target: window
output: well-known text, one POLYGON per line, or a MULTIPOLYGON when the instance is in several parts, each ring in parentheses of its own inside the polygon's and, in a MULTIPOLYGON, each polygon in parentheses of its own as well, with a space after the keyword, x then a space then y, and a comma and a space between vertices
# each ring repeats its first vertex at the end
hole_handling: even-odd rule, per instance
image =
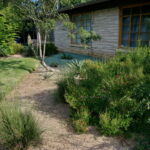
MULTIPOLYGON (((81 37, 80 36, 79 31, 81 27, 86 30, 90 32, 92 30, 91 23, 91 15, 87 14, 83 14, 85 15, 76 15, 72 16, 72 22, 74 22, 75 23, 77 28, 75 32, 75 39, 72 39, 72 44, 76 44, 81 45, 82 43, 81 37)), ((87 43, 85 44, 91 45, 91 40, 87 40, 87 43)))
POLYGON ((138 46, 139 44, 143 46, 150 46, 150 5, 146 5, 146 6, 135 7, 129 8, 124 8, 122 11, 122 28, 121 43, 121 47, 133 47, 133 48, 138 46))

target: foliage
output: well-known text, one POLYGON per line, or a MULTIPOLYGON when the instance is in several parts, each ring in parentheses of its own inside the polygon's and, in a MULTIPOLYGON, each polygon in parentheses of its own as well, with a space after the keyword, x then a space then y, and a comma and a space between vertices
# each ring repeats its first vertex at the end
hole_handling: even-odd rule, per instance
POLYGON ((36 49, 35 51, 32 45, 27 45, 25 46, 24 47, 24 55, 27 57, 31 57, 36 56, 36 52, 37 54, 36 49))
POLYGON ((39 63, 37 60, 30 58, 9 58, 7 59, 0 59, 0 100, 2 100, 8 92, 15 88, 16 84, 21 81, 23 77, 25 77, 28 73, 33 71, 34 70, 35 70, 39 63))
POLYGON ((73 119, 73 126, 76 132, 78 133, 82 133, 87 131, 88 129, 89 117, 90 115, 88 109, 87 109, 83 107, 83 109, 82 107, 79 111, 78 109, 78 112, 74 115, 72 121, 73 119))
MULTIPOLYGON (((68 35, 71 36, 73 35, 72 32, 73 31, 77 28, 75 24, 74 23, 70 21, 70 18, 68 14, 62 13, 61 14, 59 10, 60 6, 69 6, 71 7, 74 3, 72 0, 60 0, 62 1, 54 0, 48 0, 50 1, 44 0, 34 0, 36 1, 30 0, 17 0, 14 4, 21 12, 23 16, 32 21, 33 21, 36 28, 37 38, 38 45, 39 57, 41 60, 42 65, 47 69, 48 69, 47 66, 44 61, 46 52, 47 50, 46 51, 47 44, 46 46, 47 41, 47 37, 49 32, 54 31, 57 24, 58 23, 64 24, 63 25, 64 27, 68 29, 68 35), (43 46, 42 44, 43 42, 43 46)), ((87 31, 82 28, 79 33, 82 35, 82 40, 84 45, 87 44, 83 41, 86 41, 90 39, 93 40, 97 40, 97 37, 95 32, 93 31, 88 34, 88 31, 87 31)), ((75 4, 79 2, 85 2, 85 0, 78 0, 74 2, 76 3, 75 4)), ((46 54, 49 55, 49 54, 50 53, 46 54)))
POLYGON ((21 44, 14 42, 14 44, 13 42, 11 46, 13 50, 13 53, 10 54, 21 54, 24 50, 24 46, 21 44))
POLYGON ((47 43, 46 46, 46 52, 45 56, 50 56, 58 53, 58 49, 55 45, 54 43, 47 43))
POLYGON ((51 63, 50 66, 53 67, 58 67, 58 64, 56 63, 51 63))
POLYGON ((16 41, 14 41, 16 36, 15 30, 16 32, 18 25, 15 21, 14 17, 12 13, 12 9, 11 7, 7 7, 5 8, 0 10, 0 56, 6 56, 12 54, 14 54, 15 49, 14 51, 12 44, 16 41))
POLYGON ((19 106, 13 103, 12 105, 11 102, 2 102, 0 106, 0 120, 1 124, 0 129, 0 144, 4 145, 6 148, 19 150, 23 149, 27 147, 35 142, 39 142, 40 138, 40 134, 42 133, 37 124, 37 123, 30 112, 23 112, 19 106))
POLYGON ((135 150, 149 150, 150 146, 150 141, 149 137, 141 137, 137 139, 137 145, 132 149, 135 150))
POLYGON ((87 60, 82 62, 81 64, 77 63, 73 63, 69 65, 67 73, 64 78, 60 85, 61 92, 61 96, 64 96, 65 100, 70 106, 73 110, 73 119, 77 114, 77 124, 73 123, 74 126, 79 126, 79 124, 83 124, 83 120, 81 116, 80 110, 86 108, 89 113, 89 122, 84 121, 84 124, 97 126, 101 133, 108 135, 118 135, 123 136, 128 132, 147 133, 150 125, 149 111, 150 97, 150 76, 149 72, 150 68, 148 63, 150 58, 150 47, 140 47, 132 51, 127 52, 129 53, 118 52, 116 56, 113 58, 104 62, 99 62, 87 60))
POLYGON ((62 54, 61 59, 64 59, 69 60, 73 59, 73 57, 69 55, 66 55, 64 52, 63 55, 62 54))
POLYGON ((131 118, 126 118, 121 115, 122 114, 110 112, 109 113, 107 112, 103 114, 100 114, 100 120, 99 124, 100 128, 99 129, 101 133, 108 136, 121 135, 122 135, 122 132, 127 131, 128 127, 129 127, 130 123, 132 120, 131 118))

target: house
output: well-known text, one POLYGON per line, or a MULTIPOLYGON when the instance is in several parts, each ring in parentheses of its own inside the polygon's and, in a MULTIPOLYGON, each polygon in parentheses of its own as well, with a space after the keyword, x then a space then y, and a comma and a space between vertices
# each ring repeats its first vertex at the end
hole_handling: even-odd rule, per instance
POLYGON ((125 49, 129 47, 133 48, 137 46, 140 40, 142 46, 150 46, 150 35, 149 31, 148 24, 150 17, 150 0, 92 0, 92 1, 78 5, 72 8, 64 9, 60 12, 69 14, 70 18, 78 27, 82 27, 89 31, 94 31, 102 37, 102 39, 97 41, 93 41, 89 42, 89 47, 85 50, 81 44, 80 35, 76 34, 76 38, 73 40, 68 37, 68 31, 60 23, 57 27, 55 31, 55 43, 57 47, 58 47, 60 51, 65 51, 69 52, 89 55, 100 56, 113 56, 118 48, 125 49))

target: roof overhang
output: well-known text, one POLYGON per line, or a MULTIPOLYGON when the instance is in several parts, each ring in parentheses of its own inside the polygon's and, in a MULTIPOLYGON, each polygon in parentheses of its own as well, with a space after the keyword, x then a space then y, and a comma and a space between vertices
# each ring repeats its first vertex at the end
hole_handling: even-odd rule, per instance
POLYGON ((150 2, 150 0, 92 0, 92 1, 85 3, 84 3, 77 5, 73 6, 75 7, 69 8, 64 8, 61 10, 59 11, 62 13, 66 13, 71 14, 76 13, 87 12, 97 10, 116 7, 121 7, 123 6, 135 4, 142 3, 150 2))

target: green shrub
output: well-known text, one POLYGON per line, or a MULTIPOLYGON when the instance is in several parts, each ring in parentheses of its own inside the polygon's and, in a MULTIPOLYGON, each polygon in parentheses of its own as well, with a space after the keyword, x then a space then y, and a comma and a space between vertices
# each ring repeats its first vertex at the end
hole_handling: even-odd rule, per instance
POLYGON ((76 132, 78 133, 82 133, 87 131, 88 130, 89 116, 90 116, 89 113, 88 109, 83 107, 81 109, 80 107, 80 111, 79 109, 76 114, 73 114, 73 126, 76 132))
POLYGON ((74 128, 77 133, 83 133, 87 132, 88 128, 87 130, 88 125, 85 121, 84 119, 79 119, 75 120, 73 119, 72 123, 74 128))
POLYGON ((63 55, 62 54, 61 59, 72 60, 74 58, 72 56, 68 55, 67 56, 64 52, 63 55))
POLYGON ((39 142, 40 138, 41 131, 38 126, 35 120, 30 112, 28 112, 22 111, 19 106, 13 103, 12 103, 5 102, 0 105, 0 123, 1 121, 0 130, 0 144, 5 146, 6 148, 10 149, 14 149, 18 150, 23 149, 27 147, 31 144, 33 144, 37 142, 39 142))
POLYGON ((12 13, 12 6, 10 5, 2 9, 0 9, 0 56, 7 56, 13 54, 14 54, 14 49, 12 49, 12 43, 16 42, 15 41, 16 35, 17 37, 16 32, 19 24, 18 23, 15 19, 13 14, 12 13))
POLYGON ((24 48, 25 47, 21 44, 17 43, 14 42, 14 44, 13 42, 11 46, 13 51, 11 54, 19 54, 23 52, 24 48))
POLYGON ((118 52, 115 57, 104 62, 99 62, 88 60, 80 62, 75 62, 68 66, 67 76, 65 74, 65 79, 60 85, 61 95, 74 111, 72 116, 74 123, 77 128, 80 128, 80 124, 84 124, 84 126, 93 125, 97 126, 100 130, 101 133, 108 135, 123 135, 129 132, 138 132, 148 133, 148 128, 150 125, 150 116, 149 112, 150 98, 150 76, 149 72, 150 48, 146 47, 142 47, 135 49, 135 51, 129 51, 128 53, 118 52), (89 121, 85 121, 82 116, 79 112, 84 106, 89 113, 89 121), (77 119, 73 118, 77 115, 77 119))
MULTIPOLYGON (((36 46, 28 45, 29 46, 25 46, 24 51, 25 55, 28 57, 38 56, 39 55, 39 51, 37 51, 37 47, 36 46)), ((49 56, 55 54, 59 53, 58 52, 57 47, 52 43, 47 43, 46 46, 45 56, 49 56)), ((42 46, 43 48, 43 43, 42 46)))
POLYGON ((37 48, 32 47, 32 45, 28 45, 24 47, 24 53, 26 57, 32 57, 38 55, 38 53, 36 49, 37 48))
POLYGON ((46 54, 44 55, 49 56, 59 53, 58 52, 58 48, 54 45, 56 44, 51 43, 47 43, 46 46, 46 54))
POLYGON ((136 146, 132 149, 135 150, 149 150, 150 148, 150 141, 149 137, 140 138, 142 137, 138 138, 140 137, 138 137, 136 146))
POLYGON ((129 126, 130 126, 130 123, 132 119, 130 118, 126 118, 121 115, 118 113, 109 112, 109 113, 107 112, 105 113, 100 115, 100 119, 99 123, 100 127, 99 128, 101 133, 105 135, 110 136, 123 135, 123 133, 127 131, 129 126))

